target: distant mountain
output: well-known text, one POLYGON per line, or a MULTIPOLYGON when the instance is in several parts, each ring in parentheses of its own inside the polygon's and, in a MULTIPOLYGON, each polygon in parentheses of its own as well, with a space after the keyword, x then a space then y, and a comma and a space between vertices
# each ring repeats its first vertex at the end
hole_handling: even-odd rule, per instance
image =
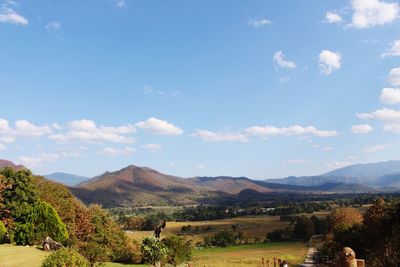
POLYGON ((71 192, 85 203, 99 203, 106 207, 127 206, 166 205, 183 205, 207 203, 216 203, 224 199, 234 200, 249 199, 261 199, 265 198, 270 194, 279 194, 292 193, 296 194, 313 193, 337 193, 370 192, 374 189, 357 184, 331 183, 324 183, 314 186, 303 186, 287 184, 282 184, 252 180, 246 177, 231 177, 227 176, 182 178, 164 174, 150 168, 131 165, 120 170, 113 172, 108 172, 83 182, 73 187, 70 187, 71 192), (250 192, 258 192, 254 195, 250 192))
POLYGON ((85 181, 90 179, 90 177, 81 176, 67 173, 59 172, 49 174, 43 176, 47 178, 47 179, 63 184, 69 186, 74 186, 79 184, 85 181))
MULTIPOLYGON (((273 190, 262 183, 258 185, 258 183, 245 177, 237 177, 221 176, 216 177, 197 177, 186 179, 198 186, 204 187, 211 191, 218 191, 227 193, 232 194, 236 194, 240 193, 243 189, 251 189, 260 192, 272 192, 273 190)), ((282 187, 278 189, 283 189, 282 187)))
POLYGON ((363 164, 357 164, 341 168, 316 176, 302 176, 300 177, 292 176, 280 179, 269 179, 265 182, 282 183, 280 184, 303 186, 317 186, 329 183, 356 184, 363 185, 369 187, 383 187, 400 188, 400 161, 387 161, 385 162, 363 164))
POLYGON ((10 167, 16 170, 19 170, 24 169, 26 168, 22 165, 17 165, 12 162, 8 160, 0 159, 0 169, 7 167, 10 167))
POLYGON ((373 179, 377 177, 395 173, 400 173, 400 161, 396 161, 392 160, 392 161, 381 162, 375 163, 360 164, 352 165, 337 169, 321 175, 327 177, 357 177, 365 179, 373 179))
POLYGON ((135 205, 139 206, 152 205, 179 204, 194 204, 203 198, 213 198, 218 196, 218 194, 211 192, 205 188, 193 184, 190 180, 164 174, 150 168, 131 165, 116 172, 107 172, 82 183, 75 187, 69 189, 79 198, 86 203, 99 203, 106 207, 110 207, 124 205, 135 205))

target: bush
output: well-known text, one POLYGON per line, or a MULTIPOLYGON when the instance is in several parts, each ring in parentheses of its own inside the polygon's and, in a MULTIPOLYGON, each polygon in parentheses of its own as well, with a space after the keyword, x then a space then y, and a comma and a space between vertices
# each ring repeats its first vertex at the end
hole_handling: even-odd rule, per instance
POLYGON ((159 240, 153 237, 145 237, 142 242, 141 247, 141 252, 145 263, 151 264, 153 265, 159 262, 160 262, 164 261, 168 253, 168 250, 166 246, 159 240))
POLYGON ((6 242, 7 240, 7 230, 3 223, 0 220, 0 244, 2 244, 6 242))
POLYGON ((90 265, 88 261, 74 249, 64 248, 54 252, 46 258, 43 262, 41 266, 44 267, 90 267, 90 265))
POLYGON ((97 262, 104 262, 110 260, 111 250, 106 247, 95 242, 89 242, 87 243, 80 244, 79 248, 79 252, 93 265, 97 262))
POLYGON ((233 232, 223 231, 216 233, 216 234, 204 237, 204 246, 208 247, 213 246, 221 247, 225 247, 234 245, 237 238, 237 237, 233 232))
POLYGON ((54 240, 65 244, 65 242, 69 236, 65 224, 61 220, 54 208, 49 204, 45 202, 38 202, 33 209, 32 215, 35 227, 34 231, 35 235, 34 240, 37 241, 41 241, 47 236, 51 237, 54 240))
POLYGON ((167 237, 162 240, 162 243, 164 243, 168 250, 168 253, 167 262, 174 265, 178 265, 184 262, 189 261, 190 261, 192 257, 193 249, 192 245, 190 241, 186 241, 185 238, 179 236, 173 235, 167 237))
POLYGON ((125 263, 139 263, 142 261, 142 257, 140 249, 140 245, 137 241, 133 240, 127 240, 125 245, 124 246, 120 248, 120 250, 115 253, 115 260, 116 262, 125 263))

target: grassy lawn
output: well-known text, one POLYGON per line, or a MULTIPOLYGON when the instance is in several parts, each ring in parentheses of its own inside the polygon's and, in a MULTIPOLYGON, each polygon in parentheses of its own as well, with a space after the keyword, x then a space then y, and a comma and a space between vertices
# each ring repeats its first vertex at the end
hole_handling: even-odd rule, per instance
MULTIPOLYGON (((0 245, 0 267, 40 267, 42 263, 46 256, 52 252, 46 252, 36 248, 37 247, 11 246, 13 245, 0 245)), ((108 263, 100 266, 111 267, 142 267, 148 265, 133 265, 113 263, 108 263)))
POLYGON ((11 245, 0 245, 0 267, 22 267, 20 266, 28 267, 40 267, 43 260, 49 253, 36 248, 36 247, 13 246, 11 245))
POLYGON ((213 248, 197 250, 194 254, 193 266, 222 266, 220 267, 229 266, 262 266, 261 259, 263 258, 272 260, 274 256, 287 260, 290 266, 294 266, 303 262, 308 249, 304 243, 274 243, 264 243, 252 245, 246 245, 223 248, 213 248))

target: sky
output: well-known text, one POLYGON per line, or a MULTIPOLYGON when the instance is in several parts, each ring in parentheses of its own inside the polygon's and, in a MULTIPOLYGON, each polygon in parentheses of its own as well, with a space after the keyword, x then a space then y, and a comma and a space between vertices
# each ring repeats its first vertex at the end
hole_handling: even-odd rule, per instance
POLYGON ((43 175, 54 172, 65 172, 92 177, 101 173, 120 169, 130 164, 150 167, 165 173, 183 177, 230 175, 260 179, 319 174, 347 165, 400 159, 400 2, 385 0, 320 0, 311 2, 306 0, 252 1, 231 0, 177 1, 95 0, 81 1, 42 0, 38 1, 0 0, 0 157, 30 167, 34 173, 43 175))

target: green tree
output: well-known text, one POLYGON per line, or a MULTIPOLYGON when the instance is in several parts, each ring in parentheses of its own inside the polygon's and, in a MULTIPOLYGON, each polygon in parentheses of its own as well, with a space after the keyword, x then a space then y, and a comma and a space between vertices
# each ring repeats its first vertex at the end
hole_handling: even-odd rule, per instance
POLYGON ((45 202, 38 202, 34 207, 32 213, 33 222, 34 226, 34 240, 43 240, 47 236, 48 236, 57 241, 63 243, 68 239, 68 233, 65 224, 62 222, 54 208, 49 204, 45 202))
POLYGON ((32 221, 32 214, 33 208, 38 201, 38 197, 36 189, 32 182, 32 175, 30 171, 24 169, 24 170, 15 171, 11 168, 6 167, 6 168, 0 170, 1 183, 9 185, 2 190, 3 204, 3 208, 8 211, 8 215, 13 219, 13 224, 8 228, 11 228, 11 236, 16 243, 23 245, 32 243, 34 238, 34 225, 32 221))
POLYGON ((145 237, 142 242, 141 247, 141 251, 143 258, 143 259, 146 263, 154 265, 159 262, 163 262, 167 256, 168 254, 168 248, 160 240, 153 237, 145 237))

